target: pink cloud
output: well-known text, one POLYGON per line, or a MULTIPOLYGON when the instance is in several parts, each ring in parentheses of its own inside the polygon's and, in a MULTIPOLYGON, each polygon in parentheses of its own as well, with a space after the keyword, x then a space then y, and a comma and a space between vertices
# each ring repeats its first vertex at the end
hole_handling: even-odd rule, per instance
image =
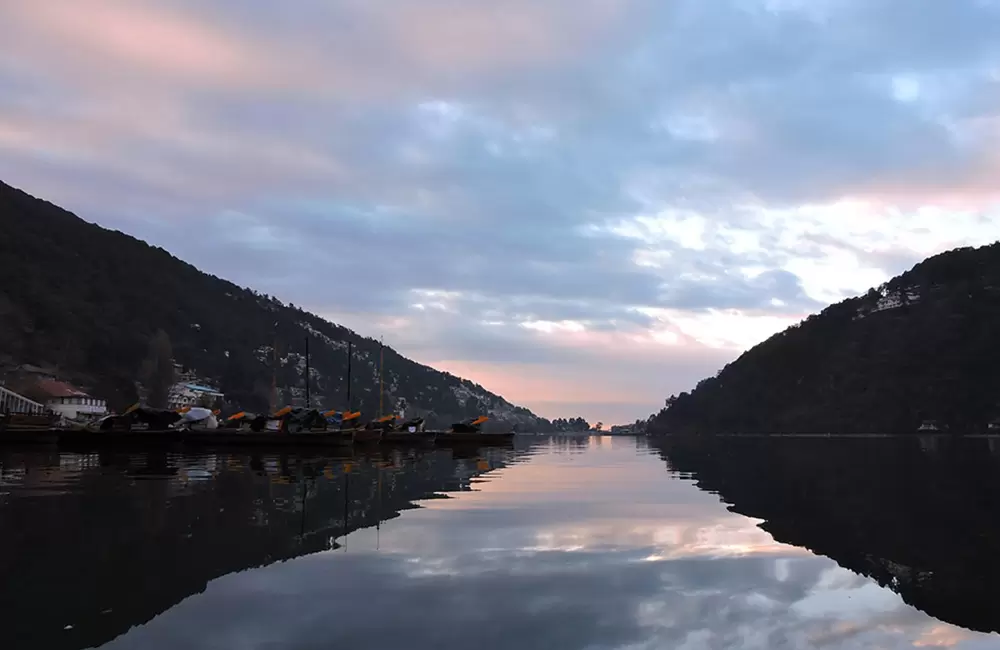
POLYGON ((661 407, 665 396, 691 388, 692 377, 707 377, 737 356, 738 352, 693 346, 636 345, 626 350, 597 345, 589 348, 580 346, 580 359, 564 362, 499 364, 448 359, 418 359, 455 375, 469 378, 514 403, 523 405, 547 418, 582 416, 592 422, 602 421, 608 424, 624 423, 646 417, 661 407))
POLYGON ((7 34, 20 49, 49 54, 32 60, 32 64, 47 67, 61 76, 67 72, 85 70, 86 76, 153 75, 162 78, 181 79, 185 82, 243 86, 256 84, 269 70, 267 59, 245 42, 217 26, 162 6, 135 0, 75 0, 71 2, 9 2, 0 12, 7 34))
POLYGON ((557 60, 589 46, 595 46, 600 36, 611 33, 627 6, 634 3, 623 0, 555 0, 540 3, 530 0, 478 3, 449 0, 432 0, 419 3, 363 3, 370 13, 377 13, 378 21, 401 58, 424 70, 443 72, 481 72, 487 70, 557 60))
POLYGON ((446 0, 377 3, 347 0, 315 13, 315 20, 285 31, 265 21, 255 25, 253 12, 227 15, 218 7, 181 8, 149 0, 75 0, 71 2, 15 2, 0 6, 0 36, 6 44, 0 61, 15 69, 28 67, 85 90, 98 84, 111 87, 188 88, 243 90, 294 90, 355 102, 391 94, 431 96, 458 78, 477 81, 478 75, 515 66, 562 61, 568 55, 592 47, 602 35, 612 33, 630 0, 559 0, 552 2, 465 3, 446 0))
POLYGON ((963 156, 961 164, 952 163, 947 166, 938 165, 926 160, 928 167, 922 170, 907 169, 883 173, 870 183, 844 190, 845 197, 876 201, 883 204, 913 209, 930 205, 945 209, 975 209, 1000 201, 1000 189, 996 182, 1000 169, 1000 155, 996 152, 1000 141, 1000 117, 989 116, 956 122, 953 129, 954 146, 962 150, 963 156))

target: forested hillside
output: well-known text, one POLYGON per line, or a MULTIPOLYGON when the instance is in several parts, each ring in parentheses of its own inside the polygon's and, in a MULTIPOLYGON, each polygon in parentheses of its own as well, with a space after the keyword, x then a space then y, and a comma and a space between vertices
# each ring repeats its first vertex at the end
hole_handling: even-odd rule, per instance
MULTIPOLYGON (((91 224, 60 208, 0 183, 0 360, 0 370, 27 363, 50 367, 119 406, 136 398, 136 380, 157 330, 168 333, 175 361, 220 385, 233 405, 255 410, 267 408, 275 365, 282 401, 302 396, 305 375, 304 340, 310 338, 313 402, 332 409, 346 406, 347 343, 353 343, 352 402, 368 417, 378 410, 378 342, 295 307, 202 272, 162 250, 127 235, 91 224)), ((549 423, 474 383, 411 361, 388 347, 384 350, 385 409, 407 408, 446 422, 487 412, 524 430, 549 428, 549 423)))
POLYGON ((964 248, 934 256, 865 295, 838 303, 752 348, 713 377, 701 381, 694 390, 667 399, 667 407, 651 420, 654 432, 730 433, 799 432, 912 432, 926 419, 933 419, 955 431, 981 431, 1000 411, 1000 243, 976 249, 964 248))

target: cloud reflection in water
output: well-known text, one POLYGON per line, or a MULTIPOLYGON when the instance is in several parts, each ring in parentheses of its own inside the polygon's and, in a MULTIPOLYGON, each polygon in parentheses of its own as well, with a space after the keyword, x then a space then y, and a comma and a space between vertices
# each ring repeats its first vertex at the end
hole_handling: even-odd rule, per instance
POLYGON ((1000 647, 1000 637, 969 632, 942 623, 904 604, 898 595, 807 550, 776 543, 752 519, 729 512, 716 496, 698 490, 690 480, 668 472, 658 457, 637 452, 631 442, 616 440, 614 445, 592 445, 584 454, 571 454, 549 446, 526 462, 489 474, 477 491, 427 503, 376 529, 359 530, 347 537, 345 548, 223 577, 157 618, 108 644, 105 648, 355 648, 476 649, 707 648, 805 648, 1000 647))

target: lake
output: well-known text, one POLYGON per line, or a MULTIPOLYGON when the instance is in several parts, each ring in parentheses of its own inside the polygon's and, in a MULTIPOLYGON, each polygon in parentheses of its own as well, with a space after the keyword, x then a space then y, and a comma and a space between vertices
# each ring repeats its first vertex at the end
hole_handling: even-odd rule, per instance
POLYGON ((2 449, 0 455, 0 644, 5 650, 353 648, 570 650, 671 648, 1000 648, 1000 579, 1000 443, 991 439, 722 439, 718 440, 522 437, 510 449, 398 450, 353 456, 278 454, 63 453, 2 449))

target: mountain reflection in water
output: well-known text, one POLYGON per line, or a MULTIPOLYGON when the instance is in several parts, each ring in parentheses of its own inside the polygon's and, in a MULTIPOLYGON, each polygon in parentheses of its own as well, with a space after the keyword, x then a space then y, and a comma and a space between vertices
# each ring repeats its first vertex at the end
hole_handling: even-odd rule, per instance
MULTIPOLYGON (((6 649, 331 648, 489 649, 907 647, 1000 648, 1000 636, 969 631, 936 619, 974 626, 956 616, 962 601, 938 608, 910 596, 906 575, 914 585, 965 559, 938 553, 986 550, 985 540, 952 549, 924 543, 938 507, 951 508, 951 522, 965 519, 951 498, 931 493, 956 488, 962 478, 983 489, 994 482, 982 473, 994 462, 985 443, 961 471, 943 468, 963 454, 927 449, 910 439, 911 452, 899 452, 882 441, 807 441, 699 443, 602 438, 525 438, 511 450, 429 451, 347 458, 266 455, 60 454, 0 452, 0 613, 0 644, 6 649), (893 554, 909 536, 912 548, 893 554), (895 591, 927 611, 909 607, 895 591)), ((962 600, 960 581, 975 581, 975 569, 947 575, 941 587, 962 600)), ((985 567, 968 593, 985 593, 990 567, 985 567)), ((984 508, 992 497, 970 486, 984 508)), ((979 528, 988 529, 994 513, 982 513, 979 528)))
POLYGON ((951 438, 944 435, 886 438, 722 438, 713 440, 665 439, 658 444, 673 469, 695 475, 700 488, 718 493, 734 512, 766 520, 762 525, 778 541, 810 549, 899 593, 906 602, 938 618, 977 631, 1000 631, 1000 497, 1000 438, 951 438))

